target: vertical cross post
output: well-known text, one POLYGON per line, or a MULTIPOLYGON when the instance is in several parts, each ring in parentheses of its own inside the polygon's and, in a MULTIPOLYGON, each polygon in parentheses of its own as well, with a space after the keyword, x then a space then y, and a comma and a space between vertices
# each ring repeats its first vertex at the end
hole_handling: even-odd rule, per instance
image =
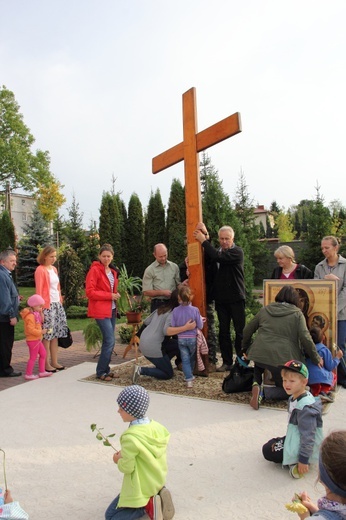
POLYGON ((190 279, 189 284, 194 294, 194 303, 199 309, 202 315, 206 317, 206 303, 205 282, 203 264, 203 257, 200 244, 196 242, 193 236, 193 232, 198 222, 202 221, 202 211, 198 153, 236 134, 241 132, 240 114, 236 113, 198 133, 197 124, 196 89, 192 88, 183 94, 183 141, 152 159, 152 170, 155 174, 179 162, 184 160, 186 219, 186 232, 187 236, 190 279))

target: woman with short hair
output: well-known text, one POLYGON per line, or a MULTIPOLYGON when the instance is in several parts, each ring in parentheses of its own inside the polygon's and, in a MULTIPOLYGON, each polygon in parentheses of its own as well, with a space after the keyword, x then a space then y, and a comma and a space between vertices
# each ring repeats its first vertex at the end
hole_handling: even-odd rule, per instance
POLYGON ((297 263, 295 259, 295 255, 293 249, 287 245, 283 245, 278 247, 274 253, 274 255, 277 261, 278 265, 273 271, 271 279, 282 279, 286 280, 293 279, 312 279, 313 275, 312 271, 302 264, 297 263))

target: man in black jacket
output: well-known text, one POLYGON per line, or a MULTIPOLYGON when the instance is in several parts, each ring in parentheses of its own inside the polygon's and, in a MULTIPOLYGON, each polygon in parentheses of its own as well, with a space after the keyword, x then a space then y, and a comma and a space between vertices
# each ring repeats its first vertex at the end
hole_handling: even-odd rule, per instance
POLYGON ((241 349, 242 334, 245 324, 245 295, 244 272, 244 257, 243 250, 234 243, 234 230, 229 226, 225 226, 221 227, 218 233, 220 248, 217 249, 212 246, 208 240, 208 231, 203 223, 199 223, 194 233, 194 237, 201 243, 205 253, 206 268, 210 269, 212 273, 211 288, 219 321, 219 341, 223 364, 216 371, 227 371, 231 369, 233 362, 233 351, 230 333, 230 325, 232 320, 235 331, 235 351, 239 356, 241 349))

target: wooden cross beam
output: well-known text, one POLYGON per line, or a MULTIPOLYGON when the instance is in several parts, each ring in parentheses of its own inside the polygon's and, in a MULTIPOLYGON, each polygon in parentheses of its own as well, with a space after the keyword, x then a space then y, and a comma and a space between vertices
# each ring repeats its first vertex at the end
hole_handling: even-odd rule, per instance
MULTIPOLYGON (((240 132, 241 128, 240 114, 236 113, 200 132, 197 131, 196 89, 192 88, 183 94, 183 141, 152 159, 152 172, 155 174, 184 160, 185 184, 186 218, 190 280, 189 284, 194 294, 193 304, 199 308, 202 316, 206 316, 206 307, 205 284, 203 264, 203 257, 200 244, 196 242, 193 236, 193 232, 198 222, 202 222, 202 211, 198 153, 240 132)), ((220 226, 228 223, 220 222, 220 226)), ((185 255, 182 250, 182 260, 185 255)))

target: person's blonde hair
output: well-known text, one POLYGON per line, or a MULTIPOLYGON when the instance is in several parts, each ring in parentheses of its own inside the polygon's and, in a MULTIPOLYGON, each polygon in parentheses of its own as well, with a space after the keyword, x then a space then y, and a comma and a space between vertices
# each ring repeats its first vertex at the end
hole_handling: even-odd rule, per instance
POLYGON ((327 240, 331 242, 334 247, 335 247, 339 246, 339 242, 337 238, 334 236, 326 236, 322 238, 322 242, 323 241, 327 240))
POLYGON ((278 256, 283 256, 290 259, 293 263, 296 263, 295 256, 294 252, 292 248, 286 245, 284 245, 279 247, 275 250, 274 255, 277 259, 278 256))
POLYGON ((178 292, 178 296, 182 303, 187 304, 188 304, 192 301, 193 297, 190 287, 182 285, 182 286, 179 287, 178 292))
POLYGON ((41 265, 45 265, 45 260, 47 256, 55 252, 56 252, 56 250, 53 246, 49 245, 47 245, 42 249, 37 257, 37 262, 41 265))

